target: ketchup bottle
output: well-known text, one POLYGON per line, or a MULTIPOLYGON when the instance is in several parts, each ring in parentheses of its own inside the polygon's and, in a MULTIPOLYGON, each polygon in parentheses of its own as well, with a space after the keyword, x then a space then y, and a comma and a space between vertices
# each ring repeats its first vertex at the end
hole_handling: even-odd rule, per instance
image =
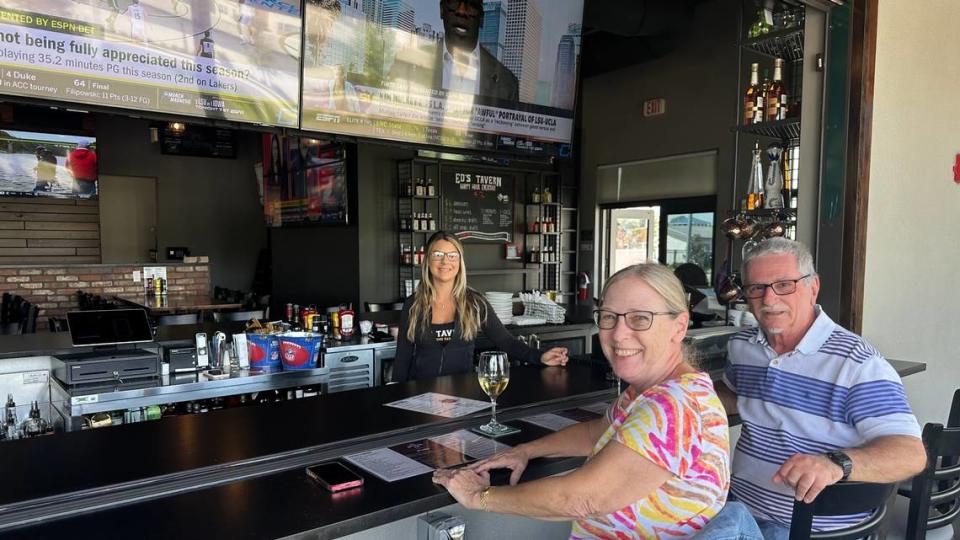
POLYGON ((345 338, 351 337, 354 333, 354 319, 355 313, 351 306, 343 307, 339 310, 340 324, 340 335, 345 338))

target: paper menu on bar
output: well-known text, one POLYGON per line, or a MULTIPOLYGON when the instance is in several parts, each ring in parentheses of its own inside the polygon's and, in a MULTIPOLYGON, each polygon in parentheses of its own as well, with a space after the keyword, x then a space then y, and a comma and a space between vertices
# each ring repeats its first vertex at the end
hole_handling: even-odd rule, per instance
POLYGON ((449 418, 465 416, 488 408, 492 405, 488 402, 430 392, 384 404, 387 406, 449 418))
POLYGON ((434 469, 417 461, 388 448, 382 448, 345 456, 344 459, 352 464, 377 477, 388 482, 392 482, 434 471, 434 469))
POLYGON ((593 420, 602 416, 601 414, 588 410, 584 407, 564 410, 553 413, 540 414, 522 418, 521 420, 553 431, 557 431, 578 423, 593 420))
POLYGON ((436 437, 432 437, 430 440, 447 447, 455 449, 475 460, 484 459, 504 450, 511 448, 510 446, 492 439, 477 434, 466 430, 459 430, 452 433, 436 437))

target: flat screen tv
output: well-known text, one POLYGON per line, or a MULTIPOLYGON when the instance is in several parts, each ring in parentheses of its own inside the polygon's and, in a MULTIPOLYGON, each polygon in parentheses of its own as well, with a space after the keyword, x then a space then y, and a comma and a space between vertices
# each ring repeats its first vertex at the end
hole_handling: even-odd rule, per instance
POLYGON ((263 203, 267 226, 276 227, 295 224, 323 224, 344 225, 348 223, 348 150, 347 145, 329 139, 263 134, 263 203))
POLYGON ((0 196, 54 197, 67 198, 97 198, 98 192, 97 141, 92 137, 39 132, 0 130, 0 196))
POLYGON ((3 46, 3 93, 73 103, 291 127, 297 127, 301 31, 300 0, 94 0, 74 1, 52 0, 3 0, 0 4, 0 36, 3 46))
POLYGON ((380 1, 306 0, 305 7, 301 129, 437 145, 532 154, 558 153, 571 139, 584 0, 384 0, 380 1))

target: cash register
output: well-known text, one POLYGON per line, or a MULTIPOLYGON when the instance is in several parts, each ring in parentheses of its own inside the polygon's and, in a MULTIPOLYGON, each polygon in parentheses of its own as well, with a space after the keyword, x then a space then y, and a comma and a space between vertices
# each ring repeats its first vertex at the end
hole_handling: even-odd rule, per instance
POLYGON ((69 385, 111 381, 119 383, 132 379, 158 376, 160 372, 160 359, 156 352, 136 347, 137 344, 154 342, 146 311, 142 309, 118 309, 69 312, 66 316, 73 347, 90 347, 92 351, 54 355, 53 375, 63 383, 69 385))

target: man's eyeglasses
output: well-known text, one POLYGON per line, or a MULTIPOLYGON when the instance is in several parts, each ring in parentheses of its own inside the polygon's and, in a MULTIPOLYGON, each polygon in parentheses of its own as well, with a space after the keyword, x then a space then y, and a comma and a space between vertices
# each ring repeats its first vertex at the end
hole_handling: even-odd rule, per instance
POLYGON ((808 274, 796 279, 781 280, 767 284, 752 284, 744 285, 741 290, 744 297, 753 299, 762 298, 765 294, 768 287, 772 289, 775 294, 779 296, 792 294, 796 291, 797 283, 802 280, 808 278, 812 274, 808 274))
POLYGON ((430 256, 433 261, 441 261, 445 256, 447 260, 453 262, 460 260, 460 253, 456 251, 444 252, 440 250, 431 252, 430 256))
POLYGON ((655 316, 660 315, 669 315, 674 316, 678 313, 669 311, 665 312, 656 312, 640 310, 629 311, 625 313, 618 313, 611 311, 602 309, 594 310, 594 319, 598 327, 603 330, 610 330, 615 328, 620 317, 623 317, 628 327, 633 330, 638 331, 643 331, 647 330, 652 326, 655 316))

